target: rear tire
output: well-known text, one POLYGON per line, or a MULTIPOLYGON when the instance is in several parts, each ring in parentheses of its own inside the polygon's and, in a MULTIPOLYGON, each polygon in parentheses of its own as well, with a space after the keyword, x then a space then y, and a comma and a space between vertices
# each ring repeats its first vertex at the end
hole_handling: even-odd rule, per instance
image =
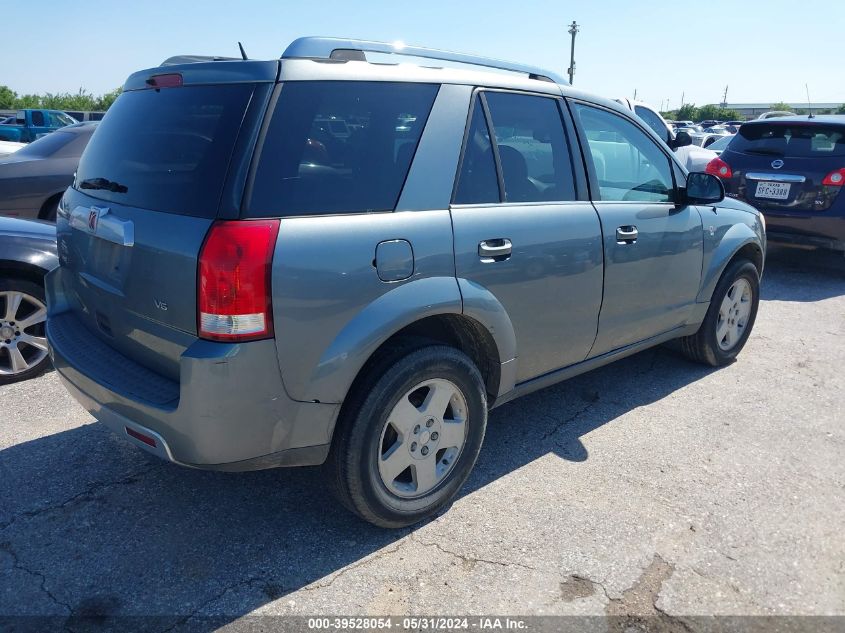
POLYGON ((759 273, 755 265, 747 260, 739 260, 729 265, 724 272, 715 289, 705 318, 698 331, 694 334, 680 339, 680 350, 691 360, 712 366, 722 366, 733 362, 747 341, 756 319, 759 301, 759 273))
POLYGON ((344 506, 365 520, 380 527, 397 528, 411 525, 435 514, 455 497, 473 468, 482 444, 487 422, 487 402, 484 382, 478 369, 466 355, 452 347, 431 344, 415 348, 404 346, 382 355, 358 382, 344 407, 324 469, 335 494, 344 506))

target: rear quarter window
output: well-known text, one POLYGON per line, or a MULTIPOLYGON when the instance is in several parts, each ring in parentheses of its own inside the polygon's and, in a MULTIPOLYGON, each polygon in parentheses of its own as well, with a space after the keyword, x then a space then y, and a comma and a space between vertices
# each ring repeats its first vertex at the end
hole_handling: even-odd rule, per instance
POLYGON ((220 197, 234 146, 246 108, 254 88, 253 84, 224 84, 141 90, 124 92, 115 102, 93 136, 80 161, 75 186, 92 197, 136 207, 177 214, 211 218, 216 217, 220 197), (83 183, 104 180, 121 185, 114 190, 85 187, 83 183))
POLYGON ((764 124, 743 125, 730 145, 730 150, 754 154, 813 158, 834 157, 845 157, 845 126, 829 126, 821 124, 803 123, 772 122, 764 124))
POLYGON ((279 217, 283 216, 392 211, 395 207, 439 87, 431 84, 379 82, 311 81, 283 84, 262 145, 257 152, 257 166, 245 215, 249 217, 279 217))

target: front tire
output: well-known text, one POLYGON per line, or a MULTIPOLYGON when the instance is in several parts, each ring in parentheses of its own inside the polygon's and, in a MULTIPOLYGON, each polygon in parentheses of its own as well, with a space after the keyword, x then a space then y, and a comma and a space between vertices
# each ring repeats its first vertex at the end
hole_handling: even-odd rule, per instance
POLYGON ((756 319, 759 301, 759 273, 755 265, 747 260, 738 260, 730 265, 725 271, 715 289, 705 318, 697 332, 680 340, 682 351, 688 358, 707 365, 720 366, 733 362, 747 341, 756 319))
POLYGON ((396 528, 414 524, 434 514, 453 499, 472 471, 482 444, 487 422, 487 403, 484 382, 478 369, 466 355, 454 348, 438 345, 428 345, 417 349, 402 349, 382 356, 359 382, 344 408, 325 467, 335 493, 344 505, 363 519, 381 527, 396 528))

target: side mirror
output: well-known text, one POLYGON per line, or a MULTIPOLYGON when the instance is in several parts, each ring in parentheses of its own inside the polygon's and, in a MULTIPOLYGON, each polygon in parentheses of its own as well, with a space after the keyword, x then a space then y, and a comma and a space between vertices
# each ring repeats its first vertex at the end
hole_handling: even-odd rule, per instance
POLYGON ((695 204, 714 204, 722 201, 725 197, 725 190, 722 182, 717 176, 702 172, 693 172, 688 175, 686 191, 686 199, 688 203, 695 204))
POLYGON ((684 131, 678 131, 676 135, 673 145, 672 144, 673 149, 676 148, 692 145, 693 143, 692 139, 689 133, 684 131))

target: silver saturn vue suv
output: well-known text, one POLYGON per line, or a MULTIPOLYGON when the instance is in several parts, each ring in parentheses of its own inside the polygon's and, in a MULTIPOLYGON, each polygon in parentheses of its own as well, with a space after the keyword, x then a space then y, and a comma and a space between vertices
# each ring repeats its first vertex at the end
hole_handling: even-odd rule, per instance
POLYGON ((674 338, 691 359, 717 366, 734 360, 754 325, 765 251, 764 220, 750 205, 726 198, 719 179, 704 173, 688 174, 649 127, 615 102, 582 92, 541 69, 454 53, 352 40, 304 37, 273 61, 170 58, 162 66, 134 73, 96 131, 58 208, 57 233, 60 267, 49 275, 47 336, 53 362, 70 392, 95 417, 134 444, 167 460, 192 467, 234 471, 323 463, 328 480, 345 506, 373 524, 389 527, 409 525, 431 515, 455 497, 477 460, 490 409, 529 392, 674 338))

